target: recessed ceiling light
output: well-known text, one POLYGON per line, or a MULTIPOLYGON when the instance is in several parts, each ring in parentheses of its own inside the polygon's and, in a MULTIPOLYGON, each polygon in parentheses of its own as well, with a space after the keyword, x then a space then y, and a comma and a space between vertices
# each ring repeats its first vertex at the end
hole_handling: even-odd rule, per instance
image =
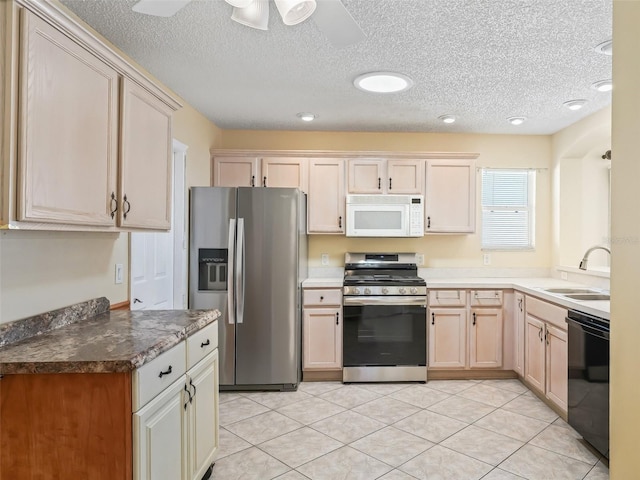
POLYGON ((596 82, 592 84, 592 88, 600 92, 607 92, 612 90, 612 80, 610 79, 606 79, 608 80, 603 80, 596 82))
POLYGON ((297 114, 297 117, 306 122, 310 122, 317 118, 317 115, 316 115, 312 113, 305 112, 301 112, 297 114))
POLYGON ((596 52, 601 53, 607 55, 612 55, 612 40, 608 40, 606 41, 601 43, 597 45, 594 49, 596 52))
POLYGON ((507 121, 513 125, 517 126, 522 124, 525 122, 526 118, 524 117, 510 117, 506 119, 508 120, 507 121))
POLYGON ((571 100, 563 103, 564 106, 573 111, 574 111, 578 110, 582 108, 586 102, 586 100, 584 99, 574 99, 576 100, 571 100))
POLYGON ((403 91, 409 89, 413 85, 413 81, 407 76, 403 74, 391 72, 370 72, 359 76, 354 80, 354 84, 357 88, 367 92, 382 93, 394 93, 403 91))
POLYGON ((446 114, 448 115, 444 115, 437 117, 443 122, 449 124, 453 123, 456 121, 456 117, 454 115, 446 114))

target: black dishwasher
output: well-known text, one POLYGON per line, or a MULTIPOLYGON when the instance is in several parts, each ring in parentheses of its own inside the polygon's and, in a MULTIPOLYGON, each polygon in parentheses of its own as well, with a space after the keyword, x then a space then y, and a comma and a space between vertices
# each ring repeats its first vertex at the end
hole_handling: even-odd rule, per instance
POLYGON ((609 356, 610 350, 609 341, 610 321, 580 312, 570 310, 567 317, 568 331, 568 416, 569 424, 600 452, 608 458, 609 454, 609 356))

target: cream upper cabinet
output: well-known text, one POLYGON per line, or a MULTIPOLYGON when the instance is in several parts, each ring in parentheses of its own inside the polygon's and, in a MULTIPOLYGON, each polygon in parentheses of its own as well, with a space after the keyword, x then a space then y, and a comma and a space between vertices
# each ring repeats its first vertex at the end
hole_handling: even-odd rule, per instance
POLYGON ((348 164, 348 193, 353 194, 423 194, 424 160, 415 159, 349 159, 348 164))
POLYGON ((314 158, 309 160, 309 184, 308 207, 308 233, 335 234, 343 234, 345 230, 345 195, 344 191, 345 181, 344 160, 331 158, 314 158))
POLYGON ((490 368, 499 369, 503 364, 503 316, 501 308, 472 308, 471 315, 469 333, 469 364, 470 368, 490 368))
POLYGON ((467 308, 430 308, 428 318, 428 348, 429 368, 462 369, 466 367, 467 361, 466 354, 467 312, 467 308))
POLYGON ((264 157, 261 162, 262 172, 262 187, 279 187, 298 188, 304 192, 308 192, 308 159, 304 158, 272 157, 264 157))
POLYGON ((121 193, 120 224, 125 227, 155 229, 171 229, 171 193, 172 171, 171 151, 172 147, 171 120, 172 110, 153 95, 130 80, 124 78, 121 99, 122 104, 120 173, 121 193))
POLYGON ((429 159, 426 164, 425 213, 425 233, 471 233, 475 231, 475 202, 476 198, 475 189, 475 160, 443 160, 429 159))
POLYGON ((106 226, 113 226, 115 221, 111 214, 117 202, 116 184, 118 149, 118 76, 116 71, 28 10, 22 10, 20 43, 19 136, 17 219, 21 221, 106 226))
POLYGON ((213 172, 212 185, 222 187, 251 187, 260 186, 260 158, 256 157, 213 157, 213 172))

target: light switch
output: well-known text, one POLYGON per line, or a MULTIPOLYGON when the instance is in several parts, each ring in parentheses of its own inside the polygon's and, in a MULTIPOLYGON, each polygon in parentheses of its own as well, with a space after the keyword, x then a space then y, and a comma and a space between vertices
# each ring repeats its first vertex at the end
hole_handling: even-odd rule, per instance
POLYGON ((123 264, 116 264, 115 267, 115 284, 122 284, 123 282, 123 264))
POLYGON ((324 266, 328 266, 329 264, 329 254, 325 253, 322 253, 321 256, 321 265, 324 266))
POLYGON ((417 254, 416 257, 416 262, 418 266, 423 266, 424 264, 424 254, 417 254))
POLYGON ((484 255, 483 253, 483 265, 487 266, 491 264, 491 256, 489 253, 485 253, 484 255))

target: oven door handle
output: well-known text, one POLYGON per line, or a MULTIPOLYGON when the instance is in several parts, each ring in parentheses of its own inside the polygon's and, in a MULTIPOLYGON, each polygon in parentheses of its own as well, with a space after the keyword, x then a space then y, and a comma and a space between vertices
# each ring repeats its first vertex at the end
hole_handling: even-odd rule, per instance
POLYGON ((343 303, 345 306, 350 305, 403 305, 422 306, 426 308, 427 299, 426 296, 415 296, 417 297, 405 296, 392 297, 386 296, 364 296, 360 297, 356 296, 352 297, 346 295, 343 299, 343 303))

